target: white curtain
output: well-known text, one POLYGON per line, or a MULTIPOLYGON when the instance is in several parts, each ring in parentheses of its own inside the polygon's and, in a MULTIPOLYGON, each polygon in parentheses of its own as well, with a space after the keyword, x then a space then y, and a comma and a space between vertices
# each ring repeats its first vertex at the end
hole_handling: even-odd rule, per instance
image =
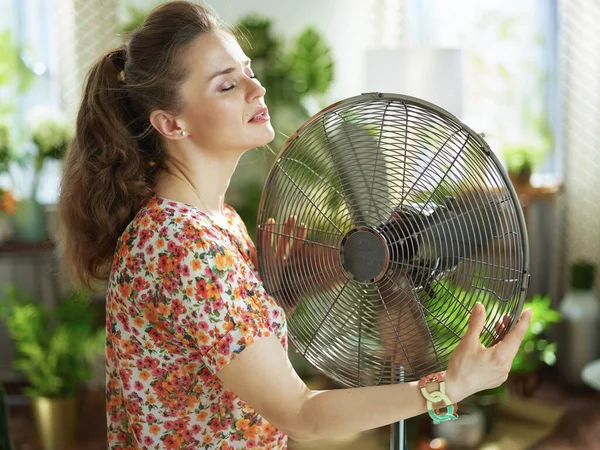
MULTIPOLYGON (((600 2, 596 0, 563 0, 561 5, 560 24, 560 49, 562 116, 561 127, 564 156, 565 193, 564 226, 565 233, 564 262, 565 283, 568 283, 568 268, 571 263, 579 259, 586 259, 592 261, 600 268, 600 34, 599 30, 600 16, 600 2)), ((596 281, 596 291, 600 294, 600 282, 596 281)))
POLYGON ((53 37, 56 44, 59 71, 58 80, 60 87, 62 108, 68 114, 72 116, 76 114, 82 94, 84 79, 94 61, 110 48, 119 44, 118 29, 118 0, 55 0, 55 6, 53 10, 53 37))

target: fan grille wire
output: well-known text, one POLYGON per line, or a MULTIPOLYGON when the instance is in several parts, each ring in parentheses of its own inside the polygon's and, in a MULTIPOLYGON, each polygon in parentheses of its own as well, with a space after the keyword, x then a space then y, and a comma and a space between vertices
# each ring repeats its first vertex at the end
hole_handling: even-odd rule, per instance
POLYGON ((268 175, 259 210, 257 240, 261 274, 267 289, 286 311, 290 342, 314 367, 344 387, 352 387, 395 383, 400 366, 403 381, 411 381, 433 371, 446 369, 451 352, 467 329, 469 315, 476 301, 482 301, 488 313, 481 341, 487 347, 501 338, 494 326, 505 314, 514 319, 522 309, 528 273, 529 253, 522 212, 515 192, 500 164, 483 139, 444 110, 418 99, 390 94, 364 94, 335 104, 315 115, 286 142, 268 175), (300 251, 284 266, 263 254, 265 234, 261 233, 270 217, 275 220, 274 236, 295 240, 296 228, 286 229, 283 224, 292 215, 308 229, 300 251), (358 232, 353 242, 358 248, 373 249, 373 261, 349 250, 352 232, 358 232), (374 267, 377 275, 368 280, 349 269, 352 265, 370 274, 374 267), (365 242, 380 242, 385 244, 366 247, 365 242))

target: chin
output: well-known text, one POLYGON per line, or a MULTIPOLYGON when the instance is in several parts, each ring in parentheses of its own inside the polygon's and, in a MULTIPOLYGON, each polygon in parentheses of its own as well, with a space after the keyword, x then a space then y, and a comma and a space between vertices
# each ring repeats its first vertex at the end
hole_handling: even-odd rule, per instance
POLYGON ((275 132, 272 126, 268 123, 261 127, 261 129, 255 129, 249 133, 245 133, 241 142, 238 141, 240 145, 235 147, 241 148, 245 151, 249 150, 266 145, 273 141, 275 136, 275 132))
POLYGON ((251 147, 253 148, 263 146, 268 144, 273 141, 275 136, 275 132, 273 128, 269 125, 268 130, 267 128, 263 134, 262 132, 260 138, 256 140, 256 143, 251 147))

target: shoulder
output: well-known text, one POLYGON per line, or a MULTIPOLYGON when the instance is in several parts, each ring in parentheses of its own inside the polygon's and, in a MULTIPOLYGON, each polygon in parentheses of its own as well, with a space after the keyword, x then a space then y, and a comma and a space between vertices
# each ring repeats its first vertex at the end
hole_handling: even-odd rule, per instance
POLYGON ((153 195, 139 208, 135 216, 121 235, 117 246, 122 253, 125 248, 142 250, 149 244, 159 249, 175 245, 193 248, 194 244, 219 240, 219 233, 208 219, 192 206, 153 195))

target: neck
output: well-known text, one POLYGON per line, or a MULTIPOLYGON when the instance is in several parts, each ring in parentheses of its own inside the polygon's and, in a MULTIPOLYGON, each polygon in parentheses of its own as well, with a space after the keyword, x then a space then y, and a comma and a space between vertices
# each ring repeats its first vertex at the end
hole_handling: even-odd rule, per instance
POLYGON ((235 165, 225 164, 222 160, 217 162, 207 160, 190 164, 182 164, 175 161, 167 164, 165 169, 158 175, 154 191, 159 195, 193 205, 207 213, 216 216, 223 214, 225 196, 232 175, 235 169, 235 165), (193 171, 192 167, 203 167, 202 171, 193 171))

